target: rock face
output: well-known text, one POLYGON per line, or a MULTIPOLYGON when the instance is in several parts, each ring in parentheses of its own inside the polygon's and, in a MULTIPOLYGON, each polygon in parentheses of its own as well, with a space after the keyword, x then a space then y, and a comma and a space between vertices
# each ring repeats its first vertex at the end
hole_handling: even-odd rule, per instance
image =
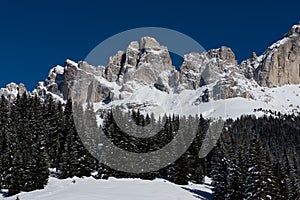
MULTIPOLYGON (((154 38, 146 37, 142 37, 139 43, 135 41, 130 43, 124 56, 125 57, 125 61, 121 75, 119 83, 123 83, 124 84, 131 81, 135 81, 145 85, 150 84, 155 84, 157 80, 159 85, 163 84, 167 84, 165 81, 164 77, 161 77, 162 72, 165 72, 167 76, 176 69, 172 66, 172 62, 167 48, 160 45, 154 38)), ((164 87, 168 87, 167 85, 163 85, 164 87)))
MULTIPOLYGON (((130 86, 133 81, 138 83, 142 85, 154 84, 157 88, 167 92, 169 89, 169 78, 175 70, 175 66, 172 66, 172 62, 167 48, 159 44, 154 38, 148 37, 143 37, 139 42, 135 41, 131 42, 125 52, 121 51, 117 52, 115 56, 110 57, 108 66, 106 68, 104 77, 110 82, 115 82, 119 85, 125 85, 121 89, 119 97, 122 98, 127 95, 125 93, 130 93, 132 89, 130 86)), ((170 81, 171 85, 173 81, 170 81)))
POLYGON ((195 89, 204 85, 206 85, 205 84, 204 80, 201 80, 202 74, 209 61, 209 58, 207 53, 201 53, 203 54, 195 53, 191 53, 189 54, 184 56, 182 64, 180 67, 180 82, 183 88, 181 89, 195 89))
MULTIPOLYGON (((241 75, 244 73, 238 65, 233 52, 230 48, 224 46, 217 49, 213 49, 207 52, 201 54, 197 53, 191 53, 185 56, 182 64, 180 68, 180 86, 183 89, 196 89, 200 87, 210 85, 214 85, 211 89, 209 98, 215 99, 216 100, 220 99, 224 99, 236 97, 244 97, 248 98, 252 95, 249 95, 244 87, 238 83, 237 79, 245 79, 245 77, 241 75)), ((198 102, 202 101, 201 97, 198 102)))
MULTIPOLYGON (((224 47, 200 54, 196 53, 185 55, 179 72, 175 68, 172 64, 169 53, 166 47, 160 45, 154 38, 144 37, 138 42, 135 41, 130 43, 126 52, 120 51, 114 56, 110 58, 107 68, 102 67, 101 69, 92 71, 93 67, 83 62, 76 64, 67 60, 64 75, 65 83, 56 85, 47 85, 51 92, 57 92, 57 87, 62 93, 64 98, 76 98, 80 102, 92 101, 95 102, 104 101, 109 102, 113 100, 124 99, 130 97, 138 87, 148 85, 166 93, 173 92, 178 93, 185 89, 194 90, 203 86, 213 84, 217 85, 211 89, 211 96, 206 95, 206 102, 210 98, 215 99, 228 98, 245 95, 237 89, 231 89, 232 85, 237 86, 234 82, 234 78, 240 73, 235 56, 230 48, 224 47)), ((48 76, 57 79, 58 75, 50 75, 48 76)))
POLYGON ((257 69, 255 70, 254 77, 257 82, 262 86, 271 87, 277 86, 281 86, 287 84, 299 84, 300 82, 300 24, 292 26, 292 28, 281 40, 270 46, 264 54, 261 62, 257 69))
POLYGON ((181 84, 185 85, 187 89, 196 89, 204 85, 210 84, 214 82, 220 78, 219 75, 224 72, 226 72, 226 68, 231 65, 233 66, 237 66, 237 61, 235 60, 235 56, 231 49, 227 47, 223 47, 211 50, 207 52, 201 54, 197 53, 191 53, 185 56, 182 64, 180 68, 181 76, 181 84))
POLYGON ((39 84, 36 90, 38 94, 44 95, 50 92, 59 96, 65 100, 71 98, 82 103, 90 101, 95 102, 107 102, 129 98, 140 86, 149 86, 161 91, 168 93, 179 93, 184 90, 195 90, 204 86, 209 87, 199 102, 206 102, 212 99, 225 99, 239 96, 248 97, 242 86, 239 86, 236 80, 240 78, 243 73, 238 65, 234 54, 230 48, 226 47, 215 49, 202 53, 191 53, 184 56, 180 70, 178 72, 173 65, 167 48, 159 44, 154 38, 148 37, 143 37, 139 42, 135 41, 131 42, 125 51, 118 51, 116 55, 109 58, 109 62, 107 67, 94 67, 85 62, 75 63, 67 59, 64 67, 57 66, 51 70, 45 82, 39 84))
POLYGON ((118 51, 116 55, 109 58, 109 63, 105 71, 105 75, 106 79, 110 81, 110 82, 115 81, 117 80, 122 67, 123 67, 124 61, 124 55, 125 55, 123 51, 118 51))

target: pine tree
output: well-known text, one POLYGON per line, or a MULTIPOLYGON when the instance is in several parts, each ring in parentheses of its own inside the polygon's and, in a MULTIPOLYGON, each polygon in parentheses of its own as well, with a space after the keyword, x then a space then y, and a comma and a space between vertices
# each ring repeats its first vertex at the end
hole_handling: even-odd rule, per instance
POLYGON ((286 191, 284 191, 287 196, 285 196, 289 199, 295 199, 300 198, 299 180, 295 170, 295 168, 288 154, 285 151, 285 158, 282 170, 285 176, 284 180, 286 191))
POLYGON ((60 145, 60 136, 62 135, 63 127, 63 114, 61 102, 57 103, 53 100, 51 94, 46 100, 43 105, 44 120, 44 124, 45 146, 49 161, 50 165, 51 168, 57 167, 59 161, 60 145))
POLYGON ((63 140, 62 160, 59 168, 60 178, 64 178, 76 176, 80 177, 85 176, 90 176, 92 171, 96 170, 95 169, 94 161, 87 150, 84 146, 77 132, 76 126, 73 117, 72 103, 69 99, 66 105, 64 113, 65 117, 64 123, 63 140), (93 165, 90 164, 93 163, 93 165))
POLYGON ((8 160, 10 159, 9 155, 8 146, 8 142, 9 118, 10 112, 9 103, 3 95, 2 94, 0 101, 0 191, 3 187, 4 189, 7 185, 5 178, 7 175, 8 170, 9 166, 8 160))
POLYGON ((265 150, 262 147, 260 142, 258 138, 256 138, 252 143, 252 144, 249 151, 248 170, 246 180, 246 186, 245 184, 246 189, 245 193, 246 195, 245 199, 271 199, 275 195, 273 190, 275 187, 275 183, 274 178, 272 175, 271 167, 270 162, 267 157, 265 150))
POLYGON ((30 159, 31 135, 29 125, 27 108, 29 107, 28 102, 27 95, 24 93, 22 97, 18 96, 15 104, 12 109, 11 118, 12 119, 9 131, 10 132, 9 137, 11 141, 9 143, 9 153, 11 157, 10 166, 7 176, 8 182, 8 195, 13 195, 19 193, 23 189, 26 182, 26 171, 28 160, 30 159))
POLYGON ((43 119, 42 106, 37 96, 30 99, 31 103, 31 116, 30 120, 31 132, 31 145, 32 143, 31 149, 30 158, 27 165, 26 176, 25 191, 31 191, 37 189, 43 189, 47 182, 49 174, 47 161, 46 158, 46 154, 45 150, 46 148, 44 134, 44 130, 45 128, 43 123, 43 119))
POLYGON ((277 191, 276 199, 281 200, 285 200, 288 195, 287 187, 284 173, 282 170, 282 164, 278 161, 274 164, 273 170, 275 181, 275 188, 276 188, 278 192, 277 191))
POLYGON ((10 167, 10 172, 8 176, 8 196, 11 196, 17 194, 22 191, 23 188, 25 183, 24 172, 25 170, 22 165, 22 155, 20 151, 20 148, 16 147, 16 150, 14 151, 14 155, 12 159, 12 164, 10 167))
POLYGON ((214 195, 214 199, 219 200, 223 200, 227 196, 228 190, 228 175, 229 175, 227 158, 225 156, 221 146, 219 142, 214 150, 212 160, 212 165, 213 165, 211 173, 211 177, 213 181, 212 184, 214 186, 213 191, 214 195))
MULTIPOLYGON (((89 166, 91 171, 96 169, 97 163, 98 163, 96 159, 92 156, 97 156, 98 143, 99 144, 100 143, 99 128, 97 124, 96 115, 94 111, 93 105, 92 103, 88 103, 82 119, 83 119, 84 123, 84 128, 83 133, 79 133, 82 140, 83 144, 89 151, 86 151, 86 158, 87 166, 89 166), (81 137, 85 137, 85 139, 84 139, 81 137)), ((75 126, 78 127, 78 125, 75 126)))

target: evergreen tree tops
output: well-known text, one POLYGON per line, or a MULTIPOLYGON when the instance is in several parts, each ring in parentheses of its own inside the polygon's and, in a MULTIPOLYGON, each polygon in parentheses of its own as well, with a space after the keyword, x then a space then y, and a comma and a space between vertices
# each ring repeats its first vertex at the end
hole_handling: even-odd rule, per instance
MULTIPOLYGON (((91 172, 98 172, 95 178, 106 178, 112 176, 122 178, 141 178, 145 179, 164 178, 179 184, 186 184, 190 182, 201 183, 205 175, 212 177, 214 187, 215 199, 300 199, 300 183, 299 179, 300 171, 300 116, 278 114, 277 118, 265 116, 259 119, 253 116, 244 116, 236 120, 227 120, 218 143, 212 152, 205 159, 199 158, 199 151, 203 143, 210 121, 199 117, 165 116, 155 121, 154 115, 143 115, 137 110, 133 110, 129 113, 117 113, 123 121, 127 131, 141 131, 143 127, 148 126, 153 130, 159 130, 157 134, 147 138, 137 137, 128 134, 119 127, 111 111, 107 113, 102 127, 98 127, 93 105, 88 103, 83 110, 82 106, 68 100, 64 106, 59 102, 55 102, 51 96, 42 103, 38 97, 25 95, 17 96, 16 102, 8 102, 3 95, 0 99, 0 185, 1 189, 8 189, 8 195, 13 195, 23 191, 30 191, 43 188, 47 184, 49 173, 49 167, 56 168, 58 178, 91 176, 91 172), (130 152, 142 153, 155 151, 162 148, 173 140, 181 126, 186 126, 186 136, 193 130, 187 128, 195 123, 198 127, 195 138, 184 153, 178 159, 159 170, 147 173, 125 173, 109 167, 95 159, 102 153, 101 148, 106 148, 102 145, 103 138, 99 137, 98 132, 100 128, 104 131, 106 137, 118 147, 130 152), (135 125, 129 124, 128 120, 132 121, 135 125)), ((167 154, 172 155, 178 148, 175 144, 167 154)), ((186 141, 182 137, 182 142, 186 141)))

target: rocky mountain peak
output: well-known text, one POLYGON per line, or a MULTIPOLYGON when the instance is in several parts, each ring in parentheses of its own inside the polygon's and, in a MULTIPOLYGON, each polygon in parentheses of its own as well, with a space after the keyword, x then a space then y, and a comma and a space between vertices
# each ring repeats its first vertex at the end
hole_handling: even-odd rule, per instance
POLYGON ((300 34, 300 22, 298 22, 298 24, 292 26, 292 27, 287 34, 284 35, 284 37, 286 37, 295 36, 300 34))
POLYGON ((199 87, 213 83, 221 79, 222 74, 226 73, 231 70, 232 67, 236 67, 237 71, 237 62, 235 58, 235 55, 231 49, 227 47, 223 46, 221 48, 215 49, 210 50, 210 51, 199 54, 200 53, 191 53, 184 56, 183 62, 180 68, 181 76, 181 81, 183 85, 190 89, 195 89, 199 87))
POLYGON ((251 61, 256 61, 258 57, 257 56, 255 52, 253 52, 251 57, 251 61))
POLYGON ((163 48, 162 47, 159 43, 160 42, 157 42, 155 38, 149 37, 142 37, 140 40, 139 44, 139 48, 140 50, 145 49, 155 49, 159 50, 163 48))
POLYGON ((289 32, 285 34, 283 38, 270 46, 262 56, 262 60, 259 65, 255 70, 254 77, 257 82, 262 86, 270 87, 281 86, 288 84, 299 84, 300 82, 300 29, 300 25, 298 24, 293 26, 289 32))
POLYGON ((120 85, 125 84, 123 83, 134 81, 138 82, 142 84, 154 84, 158 79, 163 80, 159 78, 161 74, 168 74, 175 69, 172 65, 172 63, 167 47, 160 45, 154 38, 148 37, 142 37, 139 42, 135 41, 131 42, 128 46, 125 52, 120 51, 114 56, 110 58, 108 66, 106 70, 106 78, 110 81, 116 81, 120 85))
POLYGON ((20 95, 24 95, 22 94, 27 93, 27 90, 24 84, 22 83, 19 84, 19 85, 15 83, 10 83, 8 84, 7 84, 5 88, 1 88, 0 91, 0 95, 4 95, 8 100, 13 101, 16 99, 18 94, 20 95))
POLYGON ((231 48, 225 46, 221 46, 223 47, 217 49, 213 49, 209 51, 208 52, 208 53, 211 58, 215 58, 220 59, 227 62, 228 64, 232 64, 236 65, 237 63, 237 61, 236 61, 234 52, 231 49, 231 48))

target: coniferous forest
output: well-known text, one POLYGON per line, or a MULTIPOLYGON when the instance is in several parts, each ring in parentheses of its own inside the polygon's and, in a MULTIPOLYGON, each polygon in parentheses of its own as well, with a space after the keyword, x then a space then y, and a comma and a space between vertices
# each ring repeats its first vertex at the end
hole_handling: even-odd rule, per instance
POLYGON ((163 178, 175 183, 184 185, 189 182, 202 183, 205 176, 211 177, 215 199, 230 199, 234 200, 243 199, 287 199, 296 200, 300 198, 300 116, 276 114, 276 116, 266 116, 259 118, 252 116, 243 116, 235 120, 228 119, 225 123, 220 139, 215 147, 206 158, 200 158, 198 154, 206 134, 210 121, 200 116, 189 117, 171 116, 166 115, 161 119, 155 120, 153 115, 143 115, 137 110, 133 110, 125 116, 124 120, 132 118, 138 126, 148 125, 150 121, 155 121, 154 126, 163 126, 162 130, 154 136, 146 139, 129 136, 118 127, 111 112, 107 112, 102 127, 98 127, 92 105, 88 104, 85 109, 76 109, 76 115, 83 119, 95 119, 86 121, 76 121, 73 116, 72 102, 68 101, 63 105, 59 102, 54 101, 50 95, 45 101, 25 94, 16 98, 15 102, 10 102, 2 96, 0 102, 0 189, 7 189, 7 195, 11 196, 22 191, 30 191, 44 188, 47 183, 49 175, 49 168, 56 168, 55 176, 61 179, 77 176, 81 177, 93 175, 95 179, 105 179, 109 177, 126 178, 139 178, 146 179, 163 178), (101 143, 101 138, 97 139, 93 136, 99 128, 103 129, 106 136, 117 146, 128 151, 139 153, 153 151, 161 148, 172 140, 180 125, 186 125, 191 123, 198 126, 196 136, 186 152, 176 161, 157 171, 139 174, 120 172, 101 163, 91 155, 85 147, 87 145, 96 145, 101 143), (89 139, 82 141, 76 128, 82 122, 81 135, 89 139))

